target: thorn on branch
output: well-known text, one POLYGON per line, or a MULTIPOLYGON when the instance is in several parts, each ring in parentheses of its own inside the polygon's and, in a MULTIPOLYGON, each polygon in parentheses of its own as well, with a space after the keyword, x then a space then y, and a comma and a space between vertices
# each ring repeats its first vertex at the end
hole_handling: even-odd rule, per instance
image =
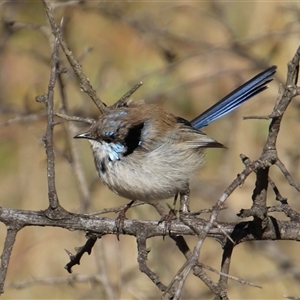
POLYGON ((67 68, 65 67, 59 66, 58 70, 57 68, 57 73, 60 74, 68 73, 67 72, 67 68))
POLYGON ((48 94, 45 94, 41 95, 36 96, 36 99, 35 97, 36 102, 41 103, 47 103, 48 98, 48 94))

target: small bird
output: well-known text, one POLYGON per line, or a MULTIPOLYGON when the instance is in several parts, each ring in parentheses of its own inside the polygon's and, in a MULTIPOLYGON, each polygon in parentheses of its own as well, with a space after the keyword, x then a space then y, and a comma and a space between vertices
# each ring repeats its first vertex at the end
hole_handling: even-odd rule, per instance
MULTIPOLYGON (((194 119, 190 121, 162 110, 159 106, 141 101, 128 100, 118 102, 107 108, 94 125, 86 132, 79 134, 74 138, 87 138, 91 145, 97 171, 101 179, 107 187, 120 196, 132 200, 128 205, 128 207, 136 200, 147 202, 180 196, 189 196, 189 180, 204 162, 204 152, 206 148, 223 148, 223 145, 204 133, 200 129, 233 110, 255 95, 267 89, 267 84, 272 80, 277 67, 272 66, 259 74, 232 92, 194 119)), ((188 207, 183 208, 187 212, 188 207)))

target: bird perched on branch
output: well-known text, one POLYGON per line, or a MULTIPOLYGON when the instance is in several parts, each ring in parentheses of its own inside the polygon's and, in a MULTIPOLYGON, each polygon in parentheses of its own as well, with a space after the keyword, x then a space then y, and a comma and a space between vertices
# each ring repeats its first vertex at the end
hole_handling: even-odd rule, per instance
MULTIPOLYGON (((181 199, 188 198, 189 192, 189 183, 190 179, 203 163, 205 148, 220 148, 224 146, 200 130, 215 120, 230 112, 255 95, 267 89, 267 84, 272 80, 276 70, 276 66, 272 66, 254 77, 222 99, 190 122, 163 110, 156 105, 138 101, 128 100, 118 102, 110 107, 101 115, 96 123, 86 132, 79 134, 74 138, 87 138, 91 145, 97 171, 99 176, 106 186, 117 194, 131 200, 126 210, 136 200, 147 202, 164 199, 180 195, 181 199)), ((181 210, 188 212, 188 205, 182 205, 181 210)))

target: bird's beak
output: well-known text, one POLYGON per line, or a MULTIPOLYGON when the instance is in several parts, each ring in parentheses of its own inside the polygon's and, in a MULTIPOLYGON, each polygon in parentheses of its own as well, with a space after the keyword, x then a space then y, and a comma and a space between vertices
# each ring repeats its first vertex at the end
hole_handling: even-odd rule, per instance
POLYGON ((82 138, 91 139, 91 136, 89 132, 86 132, 79 134, 73 137, 76 138, 82 138))

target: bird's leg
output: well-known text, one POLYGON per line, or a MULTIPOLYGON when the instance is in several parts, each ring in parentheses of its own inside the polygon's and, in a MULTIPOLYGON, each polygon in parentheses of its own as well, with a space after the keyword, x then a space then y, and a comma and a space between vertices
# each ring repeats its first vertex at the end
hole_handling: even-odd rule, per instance
POLYGON ((188 186, 187 189, 183 191, 180 192, 180 208, 179 212, 185 214, 189 213, 190 212, 189 207, 189 199, 190 191, 188 186))
POLYGON ((123 232, 124 222, 125 218, 126 220, 126 213, 128 210, 133 204, 136 200, 132 200, 120 211, 118 216, 115 221, 116 229, 116 235, 118 240, 119 240, 119 236, 121 229, 123 232))
POLYGON ((171 226, 171 222, 174 217, 176 217, 176 212, 177 214, 176 208, 176 204, 178 197, 178 193, 177 193, 174 198, 173 203, 173 207, 171 207, 168 205, 170 209, 168 214, 162 216, 158 223, 159 224, 163 222, 165 222, 165 234, 168 231, 170 235, 171 226))
POLYGON ((173 210, 175 210, 176 205, 178 197, 178 193, 177 193, 174 198, 173 203, 173 210))
MULTIPOLYGON (((170 235, 171 226, 171 222, 176 216, 177 211, 176 210, 176 204, 178 197, 178 193, 177 193, 174 198, 173 204, 173 208, 170 208, 170 210, 168 214, 164 216, 159 220, 159 224, 163 222, 165 222, 165 232, 167 232, 168 231, 170 235)), ((189 195, 190 193, 189 186, 187 186, 186 189, 180 192, 179 191, 180 199, 180 208, 179 213, 182 214, 187 214, 190 212, 189 207, 189 195)))

